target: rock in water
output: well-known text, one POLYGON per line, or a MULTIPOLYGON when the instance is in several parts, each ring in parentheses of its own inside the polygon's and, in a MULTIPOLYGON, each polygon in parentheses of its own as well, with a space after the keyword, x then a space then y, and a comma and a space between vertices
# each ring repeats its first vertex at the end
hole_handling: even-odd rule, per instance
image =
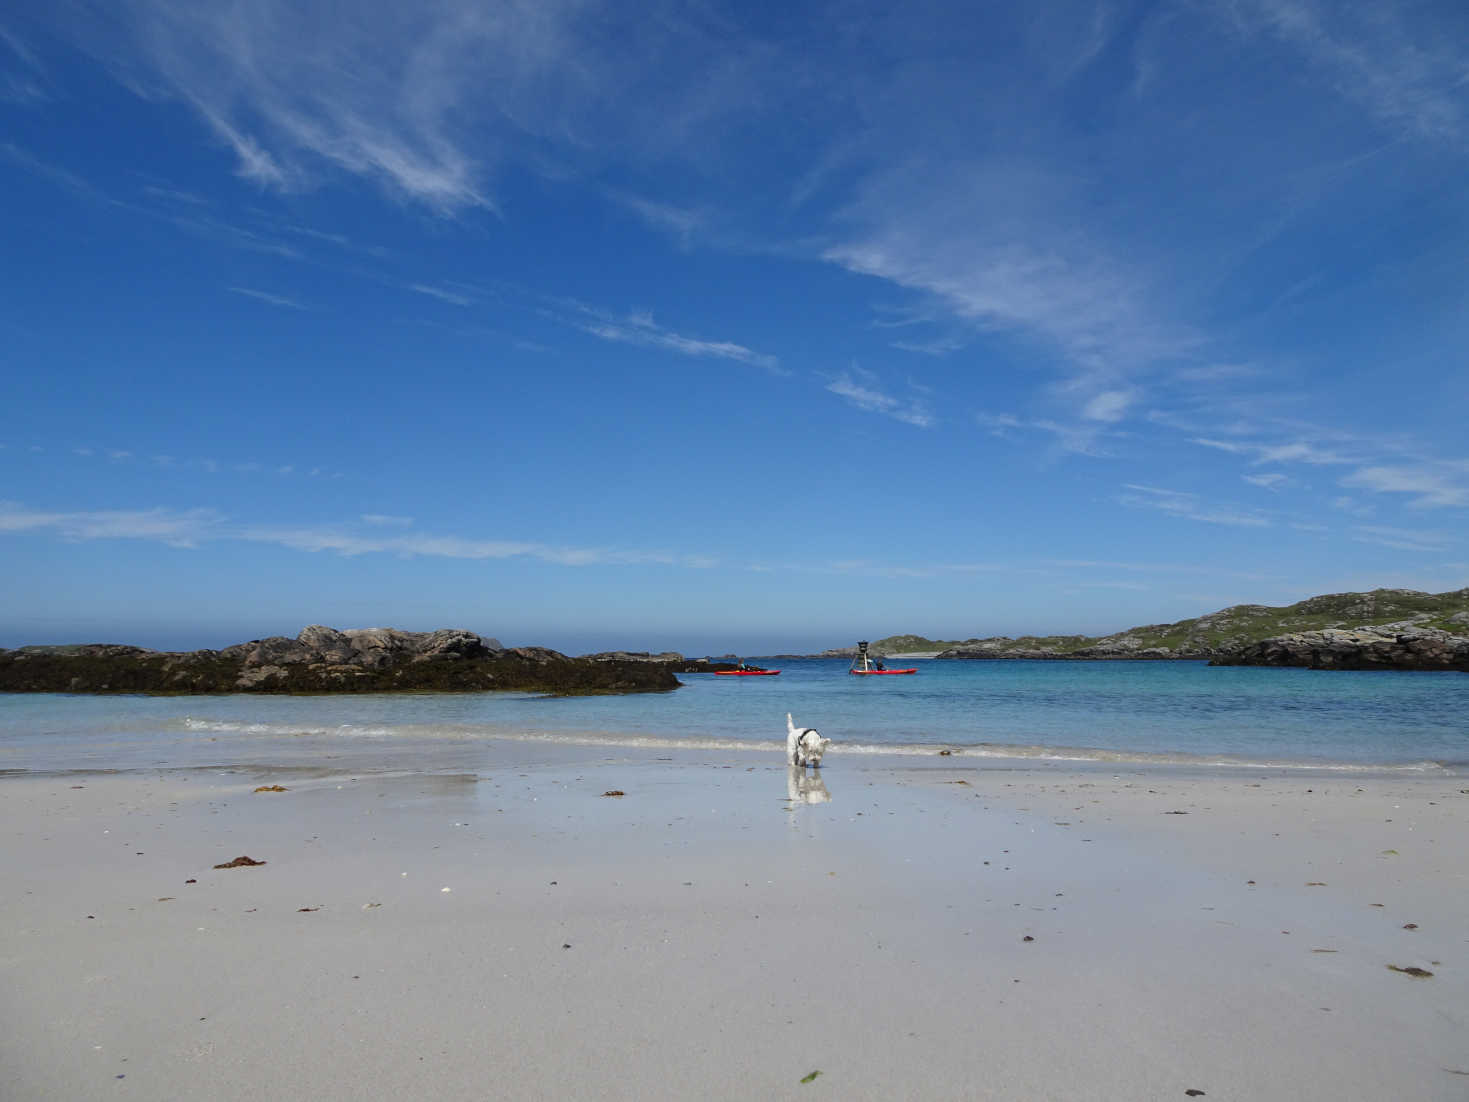
POLYGON ((508 690, 570 694, 617 693, 677 689, 674 661, 572 658, 547 648, 529 647, 510 650, 461 628, 418 633, 383 627, 342 631, 314 624, 294 638, 281 637, 253 640, 216 651, 160 652, 109 643, 0 650, 0 691, 102 693, 309 693, 508 690))

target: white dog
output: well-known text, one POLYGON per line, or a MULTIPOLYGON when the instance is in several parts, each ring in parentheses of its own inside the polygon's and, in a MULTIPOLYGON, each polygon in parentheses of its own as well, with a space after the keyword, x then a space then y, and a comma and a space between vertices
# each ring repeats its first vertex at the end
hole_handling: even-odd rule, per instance
POLYGON ((797 728, 789 712, 788 715, 787 759, 789 765, 802 767, 809 766, 820 769, 821 759, 830 743, 830 739, 822 737, 814 728, 797 728))

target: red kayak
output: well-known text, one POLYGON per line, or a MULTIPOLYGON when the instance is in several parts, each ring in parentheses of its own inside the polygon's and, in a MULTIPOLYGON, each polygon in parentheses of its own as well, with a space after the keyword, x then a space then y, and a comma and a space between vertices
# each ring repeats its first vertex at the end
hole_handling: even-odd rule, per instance
POLYGON ((848 671, 850 674, 860 676, 891 675, 916 674, 918 668, 896 669, 889 670, 869 669, 864 670, 855 668, 848 671))
POLYGON ((732 670, 728 671, 714 671, 715 676, 773 676, 781 674, 781 670, 732 670))

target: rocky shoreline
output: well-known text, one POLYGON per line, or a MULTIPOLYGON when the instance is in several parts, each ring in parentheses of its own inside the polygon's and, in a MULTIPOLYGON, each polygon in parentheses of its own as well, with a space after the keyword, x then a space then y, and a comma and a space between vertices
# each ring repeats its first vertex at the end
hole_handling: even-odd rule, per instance
POLYGON ((1366 670, 1469 671, 1469 637, 1435 629, 1389 625, 1375 628, 1333 629, 1290 633, 1234 647, 1130 647, 1113 642, 1068 650, 1013 645, 1014 640, 994 639, 942 652, 936 658, 977 660, 1126 661, 1206 660, 1213 666, 1261 666, 1296 667, 1322 670, 1366 670))
POLYGON ((1378 628, 1334 629, 1293 633, 1257 642, 1236 652, 1215 657, 1210 665, 1229 666, 1283 666, 1325 670, 1375 670, 1384 669, 1430 671, 1436 670, 1469 672, 1469 637, 1435 629, 1383 627, 1378 628))
POLYGON ((706 664, 686 661, 679 655, 639 656, 620 653, 573 658, 542 647, 503 648, 498 642, 458 628, 416 633, 386 628, 345 630, 313 625, 296 636, 254 640, 218 650, 163 652, 116 644, 24 647, 0 651, 0 692, 33 692, 177 694, 259 693, 264 694, 368 693, 403 691, 520 691, 567 695, 668 691, 680 687, 674 671, 704 668, 706 664))
POLYGON ((1030 646, 1013 639, 999 637, 945 650, 936 655, 936 659, 1004 660, 1026 659, 1037 660, 1209 660, 1222 653, 1218 647, 1184 646, 1176 648, 1140 646, 1130 641, 1105 640, 1096 644, 1069 649, 1052 646, 1030 646))
MULTIPOLYGON (((1177 623, 1143 625, 1104 637, 1062 636, 991 637, 944 645, 935 658, 967 660, 1204 660, 1216 665, 1290 666, 1318 669, 1369 670, 1375 669, 1469 671, 1469 588, 1434 595, 1412 590, 1381 589, 1363 593, 1325 594, 1287 606, 1239 605, 1177 623)), ((894 636, 894 643, 929 642, 918 636, 894 636)), ((821 656, 842 656, 852 650, 840 647, 821 656)), ((901 651, 886 650, 885 657, 901 659, 901 651)))

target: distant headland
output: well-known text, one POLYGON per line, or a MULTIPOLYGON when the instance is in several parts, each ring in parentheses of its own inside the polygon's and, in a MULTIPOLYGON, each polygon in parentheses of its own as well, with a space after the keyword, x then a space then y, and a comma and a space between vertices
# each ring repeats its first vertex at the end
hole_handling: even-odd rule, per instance
MULTIPOLYGON (((1332 669, 1376 669, 1469 670, 1469 592, 1468 588, 1439 594, 1393 589, 1316 596, 1289 606, 1240 605, 1176 623, 1147 625, 1104 636, 1071 635, 973 638, 962 641, 941 641, 910 634, 890 636, 869 644, 872 653, 890 657, 932 656, 937 659, 1162 660, 1207 660, 1216 665, 1269 665, 1332 669)), ((815 657, 852 657, 855 647, 839 647, 815 657)))

